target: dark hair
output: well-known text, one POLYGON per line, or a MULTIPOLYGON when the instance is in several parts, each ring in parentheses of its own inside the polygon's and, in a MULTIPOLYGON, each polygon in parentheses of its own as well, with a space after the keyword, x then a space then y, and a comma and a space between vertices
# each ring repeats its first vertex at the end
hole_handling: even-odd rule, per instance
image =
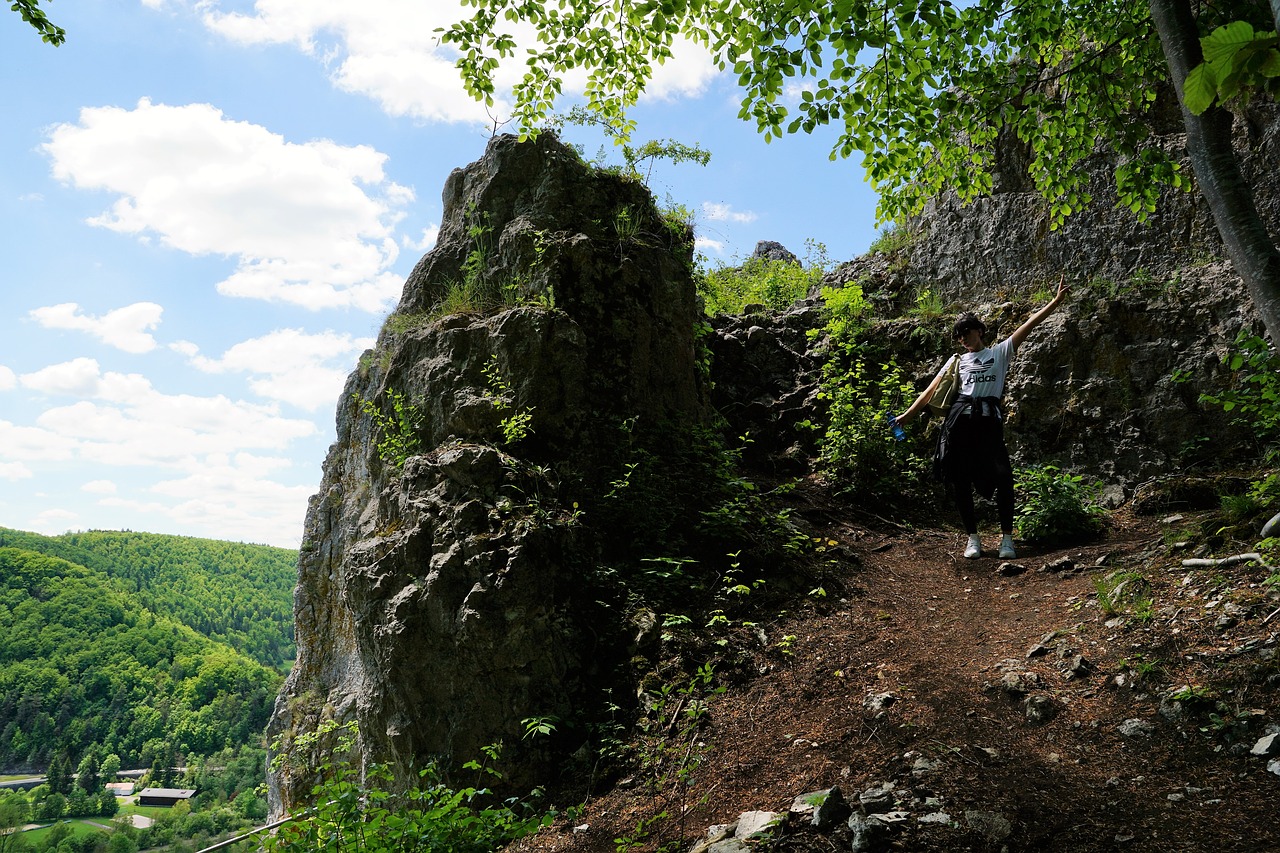
POLYGON ((956 320, 954 326, 954 338, 962 338, 966 335, 968 331, 975 329, 985 335, 987 330, 985 325, 974 313, 966 312, 959 315, 956 320))

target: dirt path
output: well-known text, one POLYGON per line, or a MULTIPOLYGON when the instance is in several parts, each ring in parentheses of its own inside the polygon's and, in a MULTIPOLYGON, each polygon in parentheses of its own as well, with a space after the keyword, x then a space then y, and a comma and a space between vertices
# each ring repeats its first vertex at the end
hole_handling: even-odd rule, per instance
MULTIPOLYGON (((873 849, 921 851, 1280 851, 1274 803, 1280 779, 1249 751, 1268 723, 1280 723, 1274 660, 1276 636, 1260 618, 1269 609, 1256 575, 1238 574, 1239 601, 1258 599, 1234 626, 1224 629, 1203 617, 1230 596, 1170 558, 1157 520, 1121 522, 1105 543, 1063 551, 1024 550, 1011 569, 995 558, 960 559, 960 535, 933 530, 884 535, 836 523, 820 532, 854 558, 826 597, 768 626, 769 646, 751 661, 757 674, 713 701, 705 727, 683 761, 692 787, 621 787, 588 807, 580 832, 551 834, 536 845, 540 849, 615 850, 617 837, 635 837, 644 818, 666 810, 636 849, 656 849, 679 834, 687 839, 753 808, 785 812, 796 795, 836 785, 855 803, 860 793, 892 783, 892 795, 874 808, 903 814, 873 849), (1150 603, 1136 614, 1103 613, 1095 583, 1111 571, 1138 567, 1150 581, 1150 603), (1208 685, 1227 675, 1237 679, 1218 705, 1170 700, 1180 684, 1208 685), (1045 570, 1066 558, 1075 570, 1045 570)), ((847 833, 819 834, 799 830, 777 845, 782 849, 850 850, 847 833)))

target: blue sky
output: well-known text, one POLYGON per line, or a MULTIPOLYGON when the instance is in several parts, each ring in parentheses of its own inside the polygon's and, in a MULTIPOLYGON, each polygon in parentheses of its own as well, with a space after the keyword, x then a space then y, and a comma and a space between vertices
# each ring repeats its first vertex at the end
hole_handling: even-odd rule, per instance
MULTIPOLYGON (((436 238, 445 176, 482 155, 493 121, 462 90, 449 57, 437 48, 433 31, 461 16, 456 0, 257 0, 59 0, 44 7, 67 32, 66 45, 51 48, 14 13, 0 10, 0 147, 0 219, 0 525, 51 534, 87 529, 132 529, 297 547, 307 502, 318 485, 342 383, 399 297, 404 278, 436 238)), ((712 263, 742 260, 760 240, 777 240, 803 256, 806 239, 821 241, 836 262, 863 253, 875 235, 874 198, 856 162, 828 160, 831 136, 789 138, 766 145, 737 115, 736 89, 697 50, 687 50, 660 72, 651 96, 636 109, 637 140, 672 139, 711 151, 710 166, 657 164, 650 183, 656 194, 694 209, 700 249, 712 263)), ((602 141, 572 127, 563 136, 594 157, 602 141)))

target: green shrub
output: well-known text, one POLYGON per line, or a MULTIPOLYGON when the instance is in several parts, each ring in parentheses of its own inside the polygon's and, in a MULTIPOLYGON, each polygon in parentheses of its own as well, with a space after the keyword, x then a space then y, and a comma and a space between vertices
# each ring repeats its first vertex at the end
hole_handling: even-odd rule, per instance
POLYGON ((430 312, 418 312, 402 313, 397 310, 388 315, 384 321, 381 330, 381 334, 401 335, 424 326, 434 318, 430 312))
POLYGON ((641 428, 633 420, 621 423, 618 435, 624 444, 619 448, 618 467, 598 505, 600 527, 610 531, 610 552, 655 559, 682 558, 709 537, 719 543, 738 542, 761 532, 759 521, 759 496, 754 483, 740 472, 742 448, 731 448, 720 434, 707 428, 665 425, 655 428, 641 428))
MULTIPOLYGON (((1204 393, 1200 397, 1201 402, 1221 407, 1224 412, 1234 413, 1234 422, 1251 430, 1261 444, 1266 462, 1273 464, 1280 455, 1280 356, 1260 337, 1242 329, 1238 334, 1228 365, 1235 374, 1233 386, 1217 394, 1204 393)), ((1273 512, 1280 498, 1280 475, 1270 473, 1253 482, 1245 495, 1222 495, 1222 508, 1227 521, 1236 524, 1248 522, 1258 515, 1273 512)), ((1178 372, 1173 378, 1175 382, 1185 381, 1189 375, 1178 372)))
POLYGON ((670 425, 647 429, 629 421, 621 425, 617 461, 603 494, 591 498, 584 511, 594 529, 609 532, 600 547, 595 575, 603 592, 624 607, 646 609, 703 623, 708 609, 714 608, 720 578, 726 574, 727 551, 742 552, 747 572, 757 572, 759 566, 778 566, 782 557, 807 547, 809 539, 800 522, 778 503, 777 496, 787 490, 785 484, 763 491, 742 471, 742 451, 750 442, 744 436, 737 446, 730 446, 718 432, 706 428, 670 425))
POLYGON ((421 413, 399 393, 392 389, 386 395, 391 404, 392 413, 386 414, 374 401, 364 399, 357 394, 353 394, 353 399, 362 411, 373 419, 378 433, 376 446, 379 457, 384 464, 399 469, 420 448, 421 413))
POLYGON ((705 167, 711 159, 711 153, 697 144, 688 145, 672 139, 649 140, 639 146, 634 147, 629 144, 623 144, 622 148, 624 159, 630 171, 641 178, 647 187, 650 180, 653 168, 658 160, 668 160, 673 164, 692 162, 705 167), (640 165, 648 161, 642 176, 640 165))
POLYGON ((896 362, 873 367, 859 357, 846 371, 832 370, 827 373, 819 396, 828 402, 828 426, 821 441, 820 456, 824 470, 842 492, 856 491, 873 496, 881 506, 901 506, 915 498, 924 479, 926 460, 919 450, 918 441, 895 441, 887 426, 888 415, 897 414, 903 400, 913 394, 912 384, 896 362))
POLYGON ((721 267, 703 274, 698 287, 709 314, 741 314, 748 305, 762 305, 769 310, 783 310, 802 299, 820 283, 827 270, 828 263, 825 246, 812 240, 807 240, 806 263, 752 258, 738 267, 721 267))
POLYGON ((1264 505, 1260 504, 1251 491, 1243 494, 1224 494, 1219 496, 1221 509, 1224 520, 1230 524, 1241 524, 1251 520, 1265 509, 1264 505))
POLYGON ((822 294, 826 319, 825 330, 831 342, 833 350, 847 354, 855 350, 857 334, 866 326, 870 305, 865 298, 863 288, 859 284, 851 283, 840 287, 823 287, 822 294))
POLYGON ((1016 486, 1019 496, 1016 519, 1019 535, 1028 541, 1067 542, 1090 538, 1101 532, 1106 510, 1097 502, 1102 488, 1101 483, 1086 484, 1082 476, 1069 474, 1052 465, 1043 465, 1022 469, 1016 472, 1016 486))
POLYGON ((526 407, 516 411, 513 403, 515 392, 511 385, 502 375, 496 355, 486 363, 482 371, 487 383, 488 389, 487 398, 502 417, 500 424, 503 434, 503 444, 511 445, 523 440, 533 432, 532 427, 533 407, 526 407))
POLYGON ((1236 422, 1249 427, 1264 442, 1269 444, 1268 457, 1274 457, 1280 440, 1280 354, 1275 353, 1264 339, 1243 330, 1238 334, 1228 365, 1236 374, 1234 386, 1217 394, 1201 394, 1200 401, 1219 406, 1226 412, 1236 414, 1236 422))
POLYGON ((916 290, 912 314, 924 320, 933 320, 942 316, 944 312, 944 305, 941 294, 932 288, 923 287, 916 290))
MULTIPOLYGON (((519 280, 500 281, 493 278, 489 267, 494 248, 494 241, 488 214, 479 215, 473 208, 466 212, 471 221, 466 231, 471 248, 464 258, 461 267, 461 279, 445 283, 440 293, 424 312, 406 315, 402 321, 395 313, 387 320, 392 324, 389 330, 394 333, 409 330, 444 317, 462 314, 483 315, 495 313, 522 303, 545 304, 554 301, 550 293, 535 294, 523 299, 519 280)), ((535 246, 535 258, 539 263, 546 248, 540 251, 535 246)))
POLYGON ((661 206, 659 211, 663 224, 672 240, 672 245, 690 241, 696 219, 696 214, 692 209, 673 200, 669 200, 661 206))
POLYGON ((483 315, 498 310, 503 304, 497 293, 491 288, 485 286, 476 278, 468 278, 463 281, 450 283, 428 313, 430 320, 457 315, 483 315))
MULTIPOLYGON (((267 853, 310 853, 327 850, 336 853, 381 853, 385 851, 415 851, 419 853, 489 853, 550 823, 556 815, 552 812, 540 813, 519 798, 498 802, 488 789, 472 787, 453 788, 445 783, 435 763, 421 770, 417 784, 407 791, 391 791, 393 778, 385 766, 372 765, 363 774, 354 746, 358 732, 354 723, 341 726, 329 723, 315 733, 299 738, 299 747, 337 734, 337 741, 316 770, 320 780, 312 792, 315 804, 263 841, 267 853)), ((465 765, 479 775, 500 776, 486 762, 465 765)), ((498 747, 485 749, 487 759, 497 759, 498 747)))
POLYGON ((868 249, 868 254, 895 254, 910 247, 916 241, 916 235, 908 228, 894 224, 885 227, 872 242, 868 249))
POLYGON ((910 379, 894 361, 879 365, 867 358, 864 333, 868 326, 870 307, 859 284, 850 283, 840 287, 825 287, 822 292, 826 319, 827 357, 822 369, 822 382, 819 398, 827 403, 827 423, 819 442, 820 465, 841 492, 857 491, 873 496, 885 506, 902 509, 924 498, 922 487, 927 466, 919 441, 895 442, 887 426, 888 415, 899 413, 915 393, 910 379))

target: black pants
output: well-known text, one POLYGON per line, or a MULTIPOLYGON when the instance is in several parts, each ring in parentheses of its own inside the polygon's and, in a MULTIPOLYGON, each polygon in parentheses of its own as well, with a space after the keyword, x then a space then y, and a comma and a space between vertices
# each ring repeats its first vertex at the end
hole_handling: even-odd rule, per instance
POLYGON ((954 500, 966 533, 977 534, 977 522, 974 498, 975 491, 988 499, 995 498, 1002 532, 1012 533, 1014 504, 1012 469, 1004 439, 1002 418, 995 416, 973 416, 965 414, 956 418, 951 426, 943 469, 945 479, 953 491, 954 500))

